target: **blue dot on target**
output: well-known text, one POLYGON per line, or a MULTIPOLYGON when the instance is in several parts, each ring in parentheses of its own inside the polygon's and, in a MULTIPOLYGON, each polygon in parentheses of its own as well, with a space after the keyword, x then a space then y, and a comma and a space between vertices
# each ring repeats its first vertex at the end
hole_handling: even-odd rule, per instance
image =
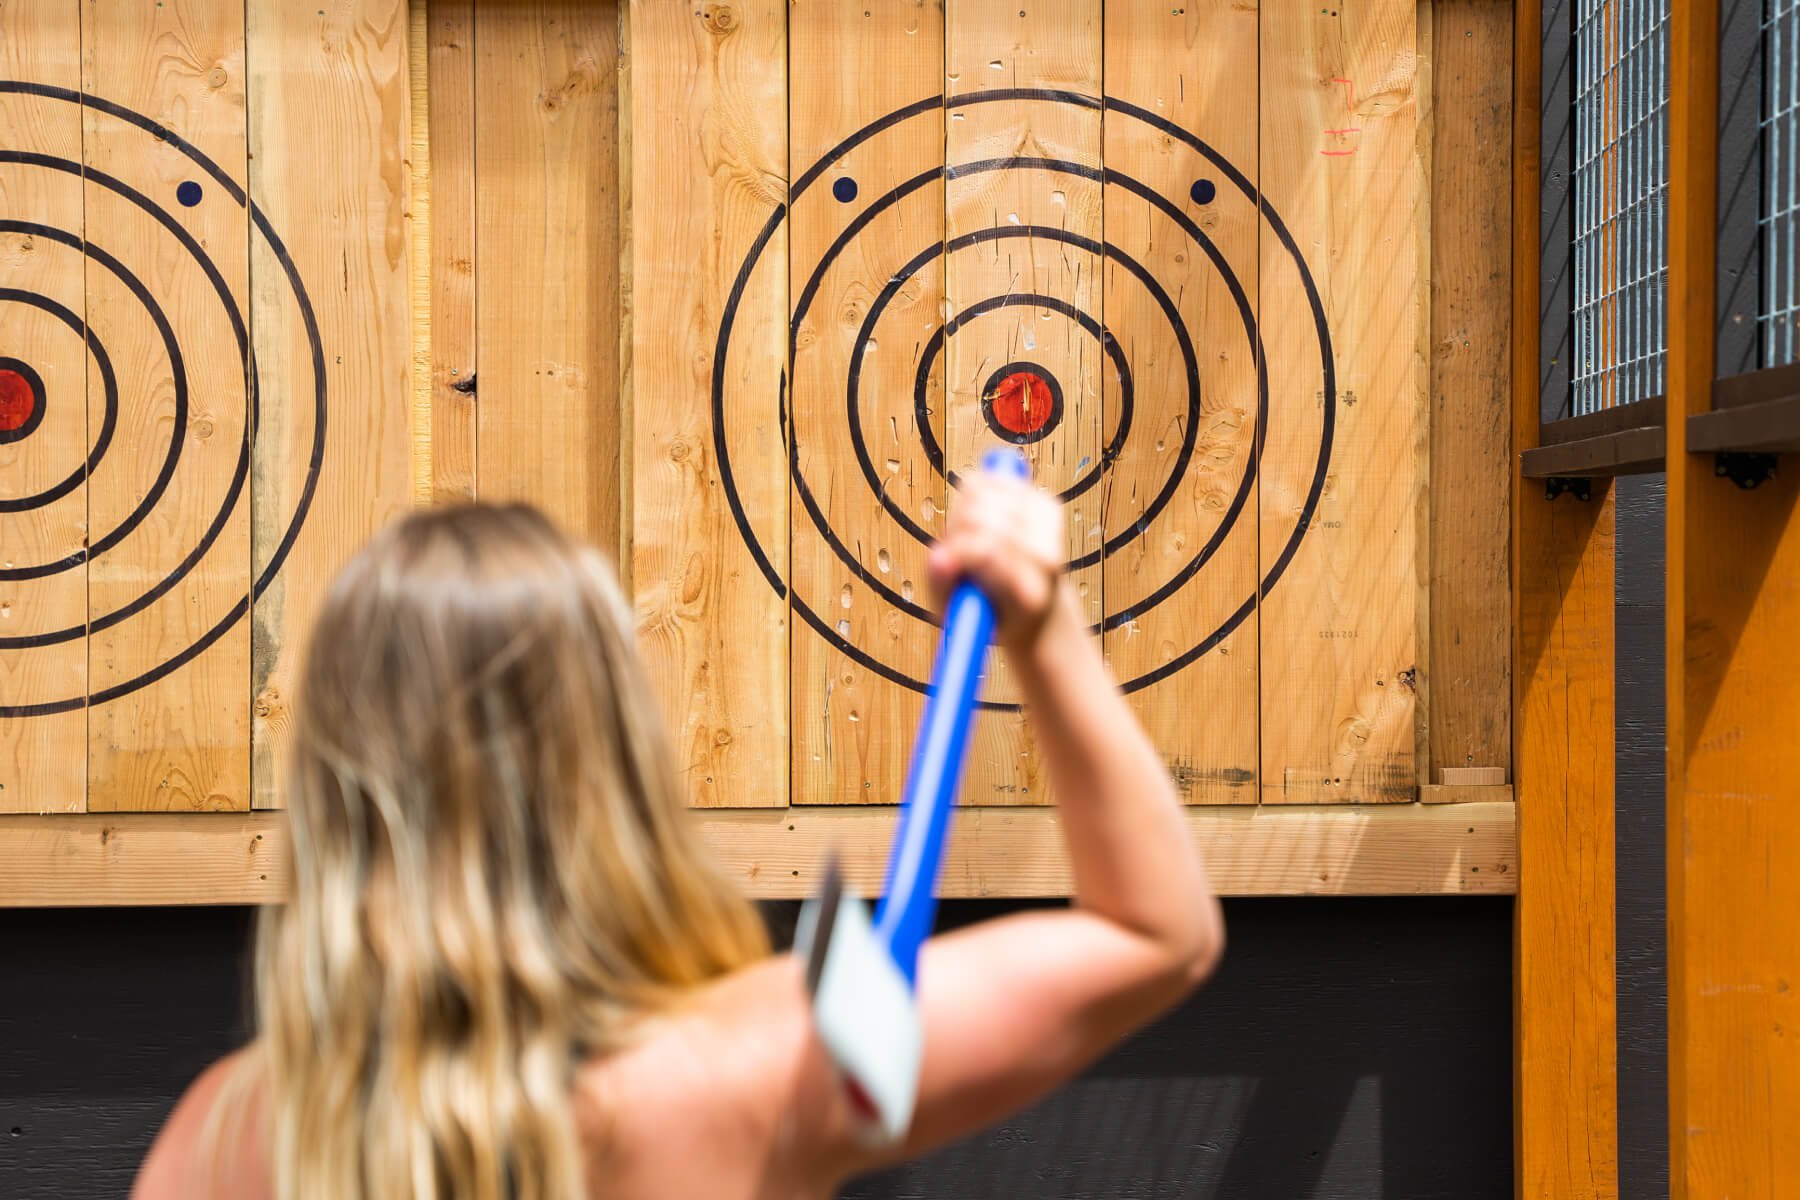
POLYGON ((836 180, 832 187, 832 194, 839 202, 848 203, 854 200, 858 194, 858 186, 854 179, 846 176, 836 180))
POLYGON ((1212 181, 1204 179, 1194 181, 1190 189, 1190 196, 1195 203, 1201 205, 1210 204, 1216 197, 1216 187, 1212 181))
POLYGON ((197 182, 190 180, 182 183, 177 187, 176 196, 181 204, 186 207, 194 207, 199 203, 202 197, 202 188, 197 182))

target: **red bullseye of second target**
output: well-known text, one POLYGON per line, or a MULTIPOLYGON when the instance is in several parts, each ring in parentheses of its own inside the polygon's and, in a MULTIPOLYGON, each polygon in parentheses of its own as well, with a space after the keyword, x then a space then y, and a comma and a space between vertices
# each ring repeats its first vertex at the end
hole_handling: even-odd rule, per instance
POLYGON ((1013 363, 1002 367, 992 375, 982 393, 982 410, 989 427, 1003 439, 1014 444, 1027 444, 1048 436, 1062 416, 1063 400, 1060 386, 1049 372, 1035 364, 1013 363))

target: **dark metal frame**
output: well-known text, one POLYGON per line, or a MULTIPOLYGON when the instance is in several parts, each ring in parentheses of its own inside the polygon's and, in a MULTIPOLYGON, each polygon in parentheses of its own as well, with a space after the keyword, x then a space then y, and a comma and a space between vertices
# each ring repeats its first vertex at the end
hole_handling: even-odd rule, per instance
MULTIPOLYGON (((1574 134, 1572 0, 1543 0, 1541 33, 1539 314, 1541 333, 1539 360, 1540 444, 1521 453, 1524 477, 1563 480, 1662 471, 1665 451, 1665 402, 1661 395, 1580 416, 1572 416, 1573 292, 1572 222, 1574 134)), ((1556 490, 1579 496, 1581 491, 1564 485, 1556 490)))
POLYGON ((1711 410, 1688 417, 1688 449, 1692 452, 1722 454, 1771 454, 1800 452, 1800 364, 1770 367, 1762 363, 1758 318, 1763 284, 1759 199, 1764 168, 1760 113, 1765 80, 1764 51, 1760 35, 1764 0, 1719 0, 1720 49, 1718 131, 1716 358, 1711 410))

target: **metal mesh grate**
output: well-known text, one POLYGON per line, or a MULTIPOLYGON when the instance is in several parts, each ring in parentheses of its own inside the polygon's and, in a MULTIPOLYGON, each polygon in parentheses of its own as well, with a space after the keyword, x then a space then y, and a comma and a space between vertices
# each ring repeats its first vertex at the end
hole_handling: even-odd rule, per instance
MULTIPOLYGON (((1578 0, 1573 35, 1575 66, 1574 260, 1572 406, 1577 415, 1645 399, 1663 392, 1666 337, 1666 198, 1668 171, 1669 0, 1578 0)), ((1800 0, 1771 0, 1792 6, 1800 0)))
POLYGON ((1800 360, 1800 258, 1796 247, 1800 237, 1800 93, 1800 0, 1766 0, 1762 34, 1764 89, 1760 132, 1764 167, 1759 221, 1761 237, 1763 295, 1759 316, 1763 366, 1782 366, 1800 360))

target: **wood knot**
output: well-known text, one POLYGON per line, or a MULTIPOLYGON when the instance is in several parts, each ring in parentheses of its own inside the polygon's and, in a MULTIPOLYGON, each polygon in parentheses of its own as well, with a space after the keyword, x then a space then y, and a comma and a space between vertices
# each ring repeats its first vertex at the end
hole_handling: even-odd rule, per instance
POLYGON ((710 33, 721 36, 730 34, 737 27, 738 19, 734 10, 727 5, 705 5, 699 13, 703 27, 710 33))
POLYGON ((221 66, 216 66, 207 73, 206 79, 208 86, 216 90, 222 88, 227 84, 229 77, 227 71, 221 66))
POLYGON ((195 439, 203 441, 209 439, 215 431, 215 426, 212 418, 202 416, 191 422, 190 431, 195 439))
POLYGON ((464 395, 472 396, 476 394, 477 383, 475 373, 471 372, 465 376, 453 378, 450 384, 452 390, 464 395))
POLYGON ((690 454, 690 448, 687 442, 681 439, 677 439, 671 443, 669 450, 669 457, 673 462, 680 463, 686 461, 690 454))

